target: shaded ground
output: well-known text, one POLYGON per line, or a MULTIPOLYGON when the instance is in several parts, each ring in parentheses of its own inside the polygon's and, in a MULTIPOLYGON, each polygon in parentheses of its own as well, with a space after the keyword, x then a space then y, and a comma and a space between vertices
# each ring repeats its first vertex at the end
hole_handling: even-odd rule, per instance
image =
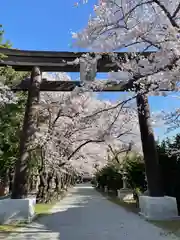
POLYGON ((52 209, 52 213, 49 215, 45 215, 37 220, 35 223, 28 225, 28 227, 20 229, 21 230, 3 239, 12 240, 20 239, 29 240, 41 239, 62 240, 145 240, 172 240, 179 239, 174 236, 164 232, 159 228, 147 222, 136 214, 130 212, 108 200, 95 190, 89 184, 82 184, 71 190, 71 192, 52 209))
MULTIPOLYGON (((126 202, 125 202, 121 200, 113 193, 105 193, 100 191, 100 193, 104 196, 109 200, 118 205, 124 208, 128 211, 132 212, 136 214, 139 214, 140 209, 139 208, 137 205, 136 201, 134 200, 126 202)), ((148 221, 153 224, 159 227, 169 233, 174 234, 180 239, 180 220, 179 218, 175 220, 153 221, 148 221)))

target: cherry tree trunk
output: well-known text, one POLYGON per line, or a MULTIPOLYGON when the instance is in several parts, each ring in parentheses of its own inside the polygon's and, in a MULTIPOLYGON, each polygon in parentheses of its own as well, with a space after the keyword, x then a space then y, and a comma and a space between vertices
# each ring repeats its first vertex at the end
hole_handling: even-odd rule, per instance
POLYGON ((56 172, 55 181, 55 190, 58 196, 60 194, 61 188, 61 177, 59 172, 56 172))
POLYGON ((39 68, 35 66, 32 70, 30 83, 30 87, 28 93, 28 97, 25 112, 23 127, 21 134, 20 141, 19 158, 16 163, 14 181, 13 185, 12 196, 11 198, 15 199, 19 199, 26 198, 28 195, 29 184, 28 184, 30 172, 31 165, 29 153, 29 149, 33 140, 34 134, 37 128, 37 115, 36 117, 37 110, 37 106, 39 101, 39 97, 41 80, 41 73, 39 68))
POLYGON ((66 181, 66 173, 62 173, 62 189, 65 189, 66 181))
POLYGON ((67 175, 67 181, 66 186, 69 187, 70 185, 71 176, 68 174, 67 175))
POLYGON ((145 166, 147 178, 148 188, 150 196, 157 197, 164 196, 163 192, 161 176, 159 163, 158 158, 155 141, 152 127, 151 125, 150 112, 147 95, 143 94, 138 94, 136 100, 137 100, 138 114, 139 124, 141 136, 142 146, 144 156, 145 166))
POLYGON ((14 177, 14 173, 13 169, 10 168, 9 173, 9 192, 11 193, 12 192, 13 182, 14 177))
POLYGON ((55 195, 54 191, 53 190, 54 173, 55 172, 51 172, 51 170, 48 174, 47 183, 47 188, 46 192, 47 196, 46 198, 46 202, 50 202, 54 199, 55 195))
POLYGON ((9 194, 9 176, 8 172, 10 171, 6 170, 1 177, 0 182, 0 196, 5 196, 5 195, 9 194))
POLYGON ((47 196, 47 176, 48 178, 46 171, 44 170, 42 171, 40 171, 39 176, 40 180, 37 193, 36 198, 38 203, 45 202, 46 202, 47 196))

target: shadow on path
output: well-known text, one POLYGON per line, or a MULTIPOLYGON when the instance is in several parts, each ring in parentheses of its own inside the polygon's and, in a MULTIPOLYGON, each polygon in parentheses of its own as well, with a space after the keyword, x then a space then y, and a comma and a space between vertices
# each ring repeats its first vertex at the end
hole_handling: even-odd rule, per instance
POLYGON ((109 201, 87 184, 77 186, 59 203, 53 208, 50 214, 42 216, 33 223, 20 231, 13 234, 6 239, 40 239, 81 240, 153 240, 167 240, 176 239, 169 235, 168 236, 155 226, 145 221, 135 214, 129 212, 117 205, 109 201))

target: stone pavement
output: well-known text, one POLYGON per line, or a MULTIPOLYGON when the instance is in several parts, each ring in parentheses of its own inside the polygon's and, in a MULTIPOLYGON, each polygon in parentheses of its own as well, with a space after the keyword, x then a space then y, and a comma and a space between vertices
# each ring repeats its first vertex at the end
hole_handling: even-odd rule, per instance
POLYGON ((42 217, 36 222, 29 225, 25 228, 23 228, 18 232, 13 234, 3 239, 12 240, 34 240, 38 239, 49 240, 98 240, 175 240, 180 238, 178 238, 165 232, 157 227, 147 222, 136 214, 127 211, 121 207, 111 202, 105 198, 95 190, 89 184, 81 184, 81 185, 74 187, 65 198, 52 209, 52 215, 42 217))

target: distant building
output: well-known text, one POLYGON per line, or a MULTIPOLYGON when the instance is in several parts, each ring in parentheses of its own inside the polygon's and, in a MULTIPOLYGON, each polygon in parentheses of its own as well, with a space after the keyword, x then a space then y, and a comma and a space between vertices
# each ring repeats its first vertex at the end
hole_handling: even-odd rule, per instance
POLYGON ((92 179, 92 175, 88 173, 84 173, 82 177, 82 181, 85 182, 93 180, 92 179))

